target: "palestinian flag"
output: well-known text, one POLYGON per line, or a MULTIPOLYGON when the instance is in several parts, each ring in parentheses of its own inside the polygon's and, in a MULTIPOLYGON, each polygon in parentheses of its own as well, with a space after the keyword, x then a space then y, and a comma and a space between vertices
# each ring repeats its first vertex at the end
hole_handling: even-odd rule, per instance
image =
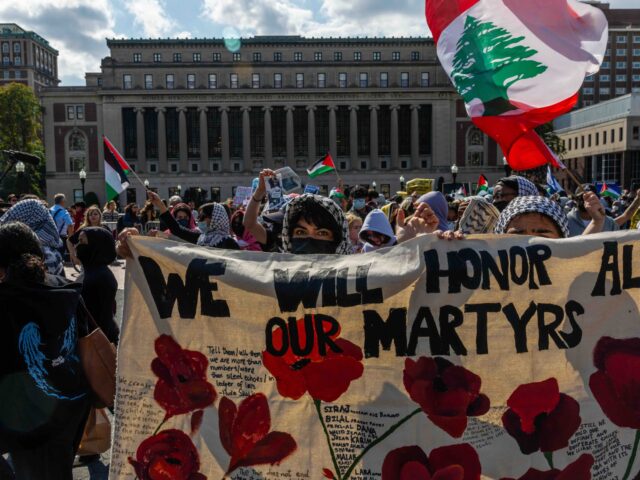
POLYGON ((489 185, 488 181, 484 175, 480 175, 478 181, 476 193, 482 192, 483 191, 488 192, 489 186, 489 185))
POLYGON ((609 197, 615 200, 619 199, 621 195, 621 193, 619 192, 611 186, 606 183, 603 183, 600 193, 602 197, 603 196, 609 197))
POLYGON ((328 154, 309 168, 307 172, 310 178, 314 178, 323 174, 330 173, 328 172, 336 171, 335 165, 330 153, 328 154))
POLYGON ((129 187, 129 184, 127 176, 132 170, 128 164, 109 140, 103 135, 105 165, 105 176, 107 199, 112 200, 116 198, 129 187))
POLYGON ((560 167, 556 157, 535 132, 534 128, 570 111, 576 103, 584 77, 598 72, 606 50, 608 34, 607 22, 602 10, 576 0, 426 0, 426 16, 429 27, 437 44, 437 53, 442 65, 465 102, 467 111, 473 122, 499 144, 513 170, 525 170, 541 166, 549 162, 560 167))

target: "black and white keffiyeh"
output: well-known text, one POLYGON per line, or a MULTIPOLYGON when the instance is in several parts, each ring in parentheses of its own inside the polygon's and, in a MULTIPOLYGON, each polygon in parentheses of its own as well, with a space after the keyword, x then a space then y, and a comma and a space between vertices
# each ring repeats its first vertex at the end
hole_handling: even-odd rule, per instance
POLYGON ((230 224, 228 215, 224 207, 218 203, 214 203, 213 205, 211 222, 206 232, 202 233, 198 239, 197 243, 199 246, 216 247, 226 239, 231 237, 230 230, 230 224))
POLYGON ((569 236, 568 221, 567 217, 559 204, 545 197, 539 196, 536 190, 536 195, 532 196, 518 197, 511 201, 505 209, 500 215, 495 230, 495 234, 502 234, 506 233, 507 227, 514 218, 520 215, 528 213, 538 213, 546 216, 552 220, 558 227, 564 239, 569 236))
POLYGON ((48 247, 54 249, 60 248, 62 243, 53 219, 49 211, 39 200, 33 199, 29 199, 18 202, 5 213, 0 219, 0 225, 11 222, 20 222, 25 224, 34 231, 40 240, 43 247, 48 247))
POLYGON ((349 240, 349 227, 344 213, 334 201, 326 197, 308 194, 304 194, 291 200, 287 206, 283 222, 282 239, 283 251, 290 254, 292 250, 290 230, 293 226, 290 223, 292 214, 300 204, 308 201, 311 199, 325 209, 335 220, 342 233, 342 238, 336 248, 335 254, 342 255, 347 255, 353 253, 353 248, 349 240))
POLYGON ((537 188, 534 183, 527 179, 523 177, 519 176, 513 176, 509 178, 515 179, 518 184, 518 197, 534 196, 538 196, 539 192, 537 188))

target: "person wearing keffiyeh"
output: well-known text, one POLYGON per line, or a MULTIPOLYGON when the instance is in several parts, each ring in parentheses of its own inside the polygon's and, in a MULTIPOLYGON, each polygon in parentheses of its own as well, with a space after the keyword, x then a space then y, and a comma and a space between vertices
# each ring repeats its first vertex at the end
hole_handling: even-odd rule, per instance
POLYGON ((35 199, 27 199, 19 202, 9 209, 0 219, 0 225, 12 222, 22 222, 32 229, 36 234, 40 240, 45 258, 45 265, 48 273, 58 276, 64 276, 64 265, 62 256, 60 252, 62 244, 57 228, 50 213, 40 201, 35 199))
POLYGON ((499 211, 503 211, 512 200, 517 197, 532 196, 538 196, 539 192, 535 184, 524 177, 513 175, 512 176, 503 178, 498 181, 494 188, 493 195, 493 204, 499 211))
POLYGON ((513 234, 537 236, 556 239, 569 237, 568 221, 567 217, 560 205, 546 197, 536 196, 516 197, 501 213, 495 229, 495 234, 513 234))

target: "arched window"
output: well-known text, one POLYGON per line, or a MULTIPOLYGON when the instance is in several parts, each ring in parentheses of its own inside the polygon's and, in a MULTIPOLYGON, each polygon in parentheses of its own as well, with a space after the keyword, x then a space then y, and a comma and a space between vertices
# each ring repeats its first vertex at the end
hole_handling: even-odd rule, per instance
POLYGON ((8 42, 3 42, 2 45, 2 53, 9 53, 10 49, 9 44, 8 42))
POLYGON ((473 126, 467 131, 466 146, 466 164, 469 166, 480 166, 484 165, 485 136, 479 128, 473 126))
POLYGON ((14 53, 19 54, 21 53, 21 45, 19 42, 15 42, 13 45, 13 49, 14 53))
POLYGON ((67 144, 67 152, 69 163, 69 172, 78 172, 85 167, 87 156, 87 140, 85 135, 79 130, 74 130, 69 134, 67 144))

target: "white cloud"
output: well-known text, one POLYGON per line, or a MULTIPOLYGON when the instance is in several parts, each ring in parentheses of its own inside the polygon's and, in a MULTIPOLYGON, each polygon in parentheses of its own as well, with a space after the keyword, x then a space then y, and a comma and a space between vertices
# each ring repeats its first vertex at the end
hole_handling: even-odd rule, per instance
POLYGON ((157 38, 171 36, 174 32, 176 25, 174 21, 168 17, 164 3, 160 0, 134 0, 126 3, 126 8, 133 16, 134 23, 142 28, 145 37, 157 38))

